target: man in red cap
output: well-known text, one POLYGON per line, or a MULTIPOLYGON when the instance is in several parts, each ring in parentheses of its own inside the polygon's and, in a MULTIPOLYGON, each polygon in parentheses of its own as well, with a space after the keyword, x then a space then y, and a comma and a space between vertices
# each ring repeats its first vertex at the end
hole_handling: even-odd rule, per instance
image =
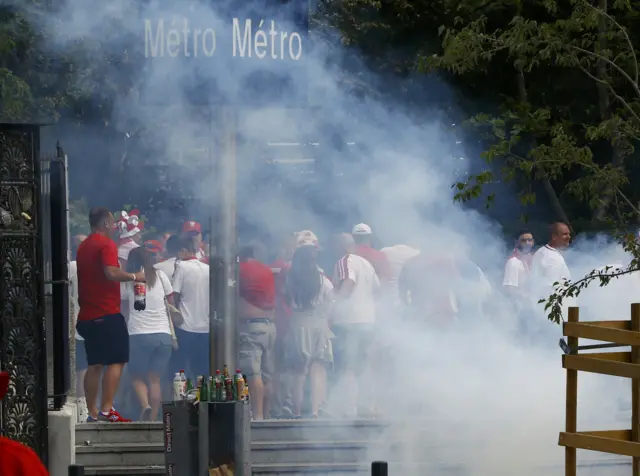
MULTIPOLYGON (((0 437, 0 475, 5 476, 48 476, 49 474, 47 470, 35 452, 30 448, 18 442, 5 437, 0 437)), ((3 399, 8 390, 9 376, 8 372, 0 372, 0 400, 3 399)))
POLYGON ((201 225, 195 221, 186 221, 183 225, 182 231, 183 235, 192 239, 196 250, 196 258, 200 261, 207 262, 207 257, 204 248, 203 242, 201 225))

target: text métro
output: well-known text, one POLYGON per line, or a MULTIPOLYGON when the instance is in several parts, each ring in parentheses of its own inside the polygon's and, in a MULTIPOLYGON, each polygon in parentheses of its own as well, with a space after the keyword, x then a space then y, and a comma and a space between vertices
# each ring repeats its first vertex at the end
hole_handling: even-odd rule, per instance
MULTIPOLYGON (((300 33, 285 30, 273 20, 262 20, 256 23, 249 19, 241 20, 233 17, 229 32, 232 36, 231 56, 239 58, 255 58, 261 60, 265 59, 291 61, 299 61, 303 54, 303 38, 300 33)), ((144 20, 145 40, 145 57, 195 57, 199 56, 212 57, 217 54, 217 32, 211 28, 190 28, 189 20, 185 18, 181 23, 174 21, 165 23, 162 19, 154 21, 150 20, 144 20)))

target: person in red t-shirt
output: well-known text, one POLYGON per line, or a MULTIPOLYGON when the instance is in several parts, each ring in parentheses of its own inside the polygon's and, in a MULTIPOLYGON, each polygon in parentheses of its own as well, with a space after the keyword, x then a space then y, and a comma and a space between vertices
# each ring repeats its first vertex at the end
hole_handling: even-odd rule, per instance
MULTIPOLYGON (((0 476, 48 476, 49 473, 35 452, 30 448, 16 441, 5 437, 0 437, 0 476)), ((9 379, 9 374, 6 372, 0 372, 0 401, 3 399, 8 389, 9 379)))
POLYGON ((254 419, 259 420, 270 417, 270 400, 272 392, 272 377, 275 370, 275 361, 274 348, 277 334, 274 322, 275 306, 275 279, 271 268, 255 259, 253 247, 244 247, 239 254, 240 261, 239 268, 239 293, 240 297, 238 317, 239 325, 238 363, 249 379, 248 383, 252 393, 251 400, 254 419))
POLYGON ((88 366, 84 381, 87 404, 89 415, 88 421, 128 421, 120 416, 112 406, 124 366, 129 361, 129 338, 127 325, 121 311, 120 283, 133 281, 144 282, 144 273, 131 274, 120 269, 117 246, 110 236, 115 230, 115 222, 111 213, 105 208, 93 208, 88 215, 92 233, 79 245, 77 254, 78 298, 80 309, 76 326, 78 332, 85 341, 85 348, 88 366), (102 379, 102 395, 100 412, 97 406, 97 395, 101 377, 102 379))
POLYGON ((381 284, 389 283, 393 278, 390 264, 386 255, 382 252, 372 247, 372 229, 367 225, 362 223, 354 226, 352 230, 352 235, 356 244, 355 253, 364 258, 372 264, 377 274, 381 284))

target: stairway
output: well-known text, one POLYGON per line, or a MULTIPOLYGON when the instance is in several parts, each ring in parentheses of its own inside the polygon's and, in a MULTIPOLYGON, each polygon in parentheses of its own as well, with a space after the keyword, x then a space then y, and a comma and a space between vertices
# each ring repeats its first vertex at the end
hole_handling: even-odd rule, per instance
MULTIPOLYGON (((370 474, 370 462, 376 460, 390 461, 390 474, 436 474, 444 476, 472 476, 474 471, 460 466, 460 448, 469 447, 462 434, 457 435, 457 441, 444 441, 443 436, 429 430, 432 426, 425 422, 423 434, 411 434, 411 441, 390 441, 387 422, 376 420, 270 420, 252 423, 252 468, 255 475, 312 476, 350 476, 370 474), (393 461, 414 461, 411 465, 396 466, 393 461)), ((76 426, 76 463, 85 466, 85 474, 106 476, 125 475, 164 475, 164 443, 161 423, 85 423, 76 426)), ((622 476, 630 472, 630 458, 598 453, 580 452, 579 458, 580 474, 587 476, 606 474, 610 476, 622 476)), ((542 464, 539 475, 556 476, 564 475, 562 466, 546 467, 542 464)))
MULTIPOLYGON (((341 421, 327 420, 271 420, 252 423, 252 466, 254 474, 274 475, 278 474, 316 476, 329 473, 333 476, 361 473, 368 474, 371 459, 384 458, 383 454, 375 457, 376 438, 382 434, 386 425, 382 422, 371 420, 341 421)), ((77 464, 84 465, 86 475, 133 475, 164 474, 164 443, 161 423, 87 423, 76 426, 76 454, 77 464)))

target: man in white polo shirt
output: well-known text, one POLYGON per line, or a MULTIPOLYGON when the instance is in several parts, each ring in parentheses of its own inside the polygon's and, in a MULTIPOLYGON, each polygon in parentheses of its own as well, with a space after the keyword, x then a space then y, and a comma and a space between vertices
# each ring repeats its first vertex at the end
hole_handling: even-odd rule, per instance
MULTIPOLYGON (((550 233, 551 237, 548 243, 544 246, 537 250, 532 259, 531 271, 535 291, 534 296, 538 299, 544 299, 554 292, 553 284, 557 282, 561 284, 566 279, 571 279, 571 275, 561 251, 565 249, 569 246, 571 239, 571 233, 567 224, 560 222, 555 222, 550 227, 550 233)), ((567 307, 575 305, 575 299, 563 299, 563 314, 566 320, 567 307)))

